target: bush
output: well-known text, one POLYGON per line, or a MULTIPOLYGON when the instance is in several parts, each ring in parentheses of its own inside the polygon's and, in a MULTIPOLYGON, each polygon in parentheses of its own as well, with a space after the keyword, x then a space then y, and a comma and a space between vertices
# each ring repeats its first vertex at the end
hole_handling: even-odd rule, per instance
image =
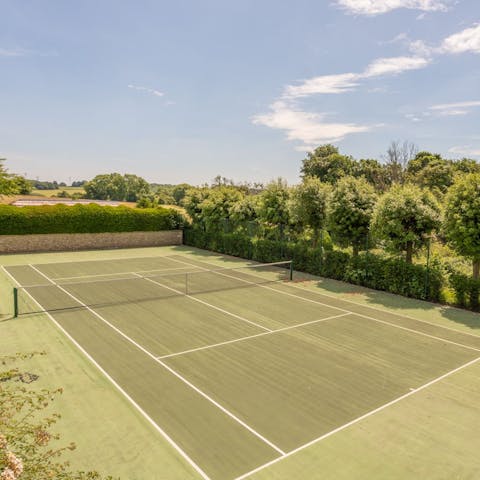
POLYGON ((455 300, 457 305, 466 308, 476 311, 480 311, 480 280, 468 276, 460 273, 452 273, 450 276, 450 285, 453 289, 455 293, 455 300))
POLYGON ((174 210, 161 208, 151 209, 135 209, 122 206, 114 207, 90 204, 70 206, 63 205, 18 207, 7 205, 0 205, 0 235, 12 235, 62 233, 86 233, 169 230, 180 228, 184 225, 184 217, 178 212, 174 210))
MULTIPOLYGON (((369 253, 365 253, 354 256, 344 251, 315 248, 302 243, 283 242, 269 239, 251 238, 240 233, 218 234, 209 234, 198 228, 190 228, 185 230, 184 240, 185 244, 257 261, 262 263, 286 260, 292 260, 296 270, 312 274, 343 281, 371 288, 414 298, 435 301, 440 301, 442 297, 442 290, 444 283, 444 276, 438 263, 433 262, 428 270, 422 265, 406 263, 403 259, 386 257, 369 253)), ((478 303, 478 289, 476 298, 478 303)))

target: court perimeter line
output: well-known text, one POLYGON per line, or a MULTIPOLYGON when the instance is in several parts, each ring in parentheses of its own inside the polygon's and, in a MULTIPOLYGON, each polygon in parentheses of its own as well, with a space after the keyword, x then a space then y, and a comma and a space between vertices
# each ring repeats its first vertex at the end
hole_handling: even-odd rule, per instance
MULTIPOLYGON (((203 479, 210 480, 210 478, 187 454, 135 401, 93 358, 55 319, 27 290, 27 294, 34 303, 38 305, 38 306, 56 326, 86 357, 114 386, 154 428, 158 432, 162 435, 167 442, 172 446, 203 479)), ((11 278, 15 285, 20 286, 20 285, 10 272, 2 265, 1 267, 7 275, 11 278)))
POLYGON ((175 292, 187 298, 205 305, 216 310, 250 324, 267 331, 268 332, 272 332, 273 330, 240 316, 216 306, 207 302, 192 296, 184 293, 172 287, 167 286, 152 279, 147 277, 143 277, 135 272, 131 272, 138 277, 165 288, 175 292))
MULTIPOLYGON (((451 344, 471 350, 480 352, 480 349, 466 345, 443 338, 398 325, 390 322, 373 317, 330 305, 328 304, 287 292, 281 291, 265 285, 258 284, 223 273, 219 271, 208 270, 207 268, 199 267, 206 271, 210 271, 228 277, 263 288, 285 295, 300 299, 308 302, 317 304, 341 311, 350 313, 357 316, 365 318, 369 320, 384 324, 419 335, 425 336, 439 341, 451 344)), ((173 260, 193 266, 195 265, 180 260, 172 259, 173 260)))
POLYGON ((59 289, 68 295, 93 314, 99 319, 140 350, 171 373, 196 392, 211 403, 228 416, 234 420, 254 435, 279 453, 283 455, 286 453, 247 424, 208 395, 164 362, 154 356, 154 355, 107 320, 104 317, 77 298, 61 286, 51 281, 48 276, 43 273, 33 265, 28 265, 34 270, 43 276, 59 289))
POLYGON ((273 460, 236 478, 235 480, 243 480, 263 469, 268 467, 274 464, 331 436, 367 418, 403 400, 454 374, 459 371, 468 367, 474 364, 480 360, 480 356, 460 366, 401 396, 375 409, 370 411, 363 415, 305 444, 290 451, 284 455, 273 460))
POLYGON ((235 339, 201 347, 191 349, 175 353, 165 355, 156 357, 160 359, 169 358, 185 354, 212 348, 242 341, 258 337, 263 336, 269 335, 301 327, 318 323, 325 321, 334 319, 346 316, 352 314, 348 313, 345 313, 337 315, 315 320, 278 329, 253 335, 242 337, 235 339))

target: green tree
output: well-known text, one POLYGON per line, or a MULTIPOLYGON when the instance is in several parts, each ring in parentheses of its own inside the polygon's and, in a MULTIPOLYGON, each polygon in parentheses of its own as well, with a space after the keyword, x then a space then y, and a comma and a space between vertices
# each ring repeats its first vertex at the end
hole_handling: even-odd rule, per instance
POLYGON ((377 198, 374 188, 363 178, 345 177, 338 182, 333 191, 330 202, 328 219, 329 225, 329 230, 332 235, 333 239, 343 246, 352 246, 354 257, 358 252, 366 243, 374 208, 377 198))
POLYGON ((317 244, 320 232, 325 226, 327 215, 327 208, 328 198, 330 191, 330 185, 322 183, 318 178, 312 177, 305 177, 302 183, 292 190, 291 201, 291 214, 292 222, 302 227, 308 227, 312 229, 313 233, 312 243, 315 248, 317 244))
POLYGON ((473 159, 463 158, 452 162, 452 166, 455 173, 461 173, 459 174, 470 173, 480 173, 480 163, 473 159))
POLYGON ((236 228, 245 229, 247 228, 249 222, 254 222, 257 218, 257 214, 259 199, 259 195, 246 195, 243 199, 239 201, 234 203, 230 208, 230 218, 233 224, 236 228))
POLYGON ((374 159, 361 159, 355 163, 353 175, 358 178, 363 177, 374 187, 376 191, 383 192, 387 190, 391 184, 391 177, 388 168, 376 160, 374 159))
POLYGON ((98 175, 84 185, 86 198, 102 200, 129 201, 136 202, 138 198, 149 193, 150 188, 147 182, 142 178, 135 175, 129 174, 122 175, 117 173, 98 175))
POLYGON ((0 195, 13 195, 19 193, 21 188, 19 184, 17 179, 21 178, 23 177, 17 177, 8 173, 8 170, 5 168, 4 163, 6 159, 0 157, 0 195))
POLYGON ((480 276, 480 173, 476 173, 458 177, 453 185, 447 193, 446 202, 445 221, 444 225, 447 238, 458 253, 472 260, 473 270, 473 277, 477 280, 480 276))
POLYGON ((313 152, 309 152, 306 159, 303 160, 301 172, 303 178, 310 177, 315 177, 319 178, 321 182, 334 184, 341 178, 353 173, 355 164, 354 160, 350 157, 339 154, 337 147, 328 144, 316 148, 313 152))
POLYGON ((243 195, 237 188, 226 186, 219 186, 214 188, 209 189, 207 195, 199 205, 199 209, 201 210, 201 216, 203 223, 208 231, 219 231, 225 227, 225 222, 229 222, 231 209, 235 204, 243 199, 243 195))
POLYGON ((395 185, 379 199, 375 208, 372 220, 372 230, 379 238, 385 241, 387 249, 393 252, 406 252, 406 263, 412 263, 413 254, 425 244, 428 238, 440 225, 440 207, 429 190, 423 190, 414 185, 407 184, 405 185, 395 185))
POLYGON ((289 203, 290 191, 285 180, 278 178, 278 179, 269 183, 259 196, 258 216, 261 221, 267 224, 278 226, 284 226, 288 225, 290 220, 289 209, 289 203))
POLYGON ((438 191, 445 194, 449 186, 453 183, 454 173, 454 169, 451 162, 442 158, 440 154, 433 154, 427 151, 423 151, 416 154, 416 156, 408 162, 406 169, 406 176, 407 180, 420 186, 431 189, 433 191, 438 191))
POLYGON ((192 188, 189 184, 183 183, 175 186, 174 187, 172 191, 172 195, 174 199, 176 205, 180 205, 188 190, 188 189, 192 188))

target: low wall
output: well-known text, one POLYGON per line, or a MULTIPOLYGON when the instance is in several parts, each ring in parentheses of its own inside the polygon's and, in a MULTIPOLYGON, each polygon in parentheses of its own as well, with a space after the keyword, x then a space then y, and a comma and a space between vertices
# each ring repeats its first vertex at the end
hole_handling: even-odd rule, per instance
POLYGON ((101 249, 124 248, 176 245, 182 244, 183 237, 181 230, 164 231, 126 232, 91 233, 53 234, 7 235, 0 235, 0 254, 11 253, 43 252, 54 251, 67 251, 101 249))

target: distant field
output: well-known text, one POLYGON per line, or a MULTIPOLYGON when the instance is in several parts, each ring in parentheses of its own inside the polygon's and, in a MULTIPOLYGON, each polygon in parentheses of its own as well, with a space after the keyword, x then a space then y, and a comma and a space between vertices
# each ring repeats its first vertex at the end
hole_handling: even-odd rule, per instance
POLYGON ((83 188, 84 187, 72 187, 68 186, 66 187, 62 187, 58 189, 52 190, 45 190, 33 189, 32 191, 32 195, 46 197, 57 197, 60 192, 65 191, 69 193, 70 194, 79 193, 84 194, 85 192, 83 188))

